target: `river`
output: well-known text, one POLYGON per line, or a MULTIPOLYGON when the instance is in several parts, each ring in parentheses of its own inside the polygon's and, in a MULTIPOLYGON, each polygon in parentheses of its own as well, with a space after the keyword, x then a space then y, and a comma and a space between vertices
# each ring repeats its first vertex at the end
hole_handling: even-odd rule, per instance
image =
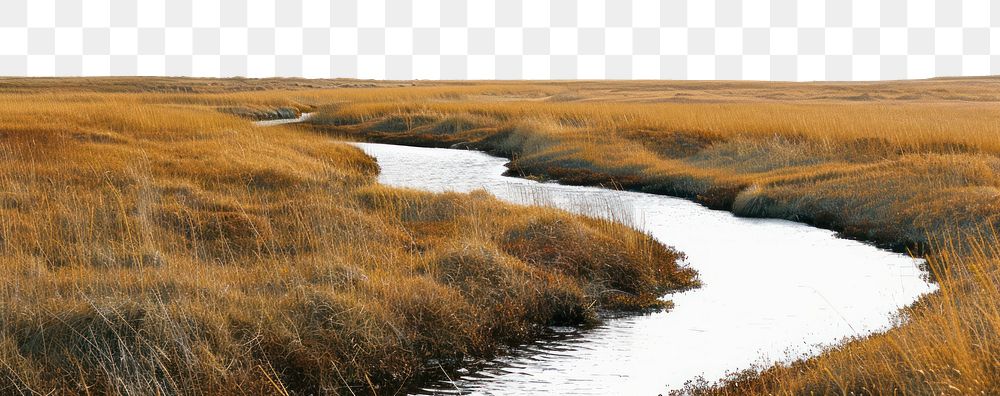
POLYGON ((849 337, 887 330, 895 323, 897 310, 934 289, 918 268, 921 261, 856 241, 838 238, 834 232, 784 220, 739 218, 725 211, 714 211, 687 200, 658 195, 547 183, 503 176, 505 159, 471 151, 357 143, 359 147, 377 159, 382 169, 378 180, 386 185, 434 191, 469 191, 481 188, 504 200, 520 204, 546 204, 589 215, 608 213, 600 208, 613 208, 616 218, 629 220, 638 228, 687 254, 687 263, 699 272, 704 287, 667 296, 676 306, 668 312, 611 318, 595 329, 553 328, 554 336, 522 347, 493 361, 480 362, 422 390, 425 394, 456 393, 487 394, 658 394, 682 387, 685 382, 699 376, 711 381, 721 378, 725 373, 814 354, 849 337))

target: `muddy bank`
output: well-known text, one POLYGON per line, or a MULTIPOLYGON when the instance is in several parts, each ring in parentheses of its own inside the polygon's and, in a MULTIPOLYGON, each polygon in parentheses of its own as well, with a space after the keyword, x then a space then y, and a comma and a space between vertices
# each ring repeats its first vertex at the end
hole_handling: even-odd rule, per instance
POLYGON ((295 119, 302 115, 301 110, 291 107, 269 108, 235 107, 224 107, 219 109, 220 112, 233 115, 253 121, 263 121, 282 120, 295 119))

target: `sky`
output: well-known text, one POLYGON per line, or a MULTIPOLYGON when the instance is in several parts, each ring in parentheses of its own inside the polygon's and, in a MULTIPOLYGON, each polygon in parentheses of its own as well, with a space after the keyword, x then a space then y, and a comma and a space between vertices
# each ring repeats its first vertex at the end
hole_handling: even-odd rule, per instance
POLYGON ((992 7, 987 0, 421 0, 6 0, 0 18, 0 76, 92 76, 125 75, 228 77, 300 76, 314 78, 344 77, 370 79, 566 79, 821 80, 883 80, 1000 74, 1000 3, 992 7))

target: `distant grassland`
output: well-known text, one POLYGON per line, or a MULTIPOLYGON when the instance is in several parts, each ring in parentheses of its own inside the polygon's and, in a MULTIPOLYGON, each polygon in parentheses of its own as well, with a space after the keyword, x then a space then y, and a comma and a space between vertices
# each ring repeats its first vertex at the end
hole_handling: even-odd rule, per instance
MULTIPOLYGON (((432 194, 384 187, 376 184, 377 163, 359 150, 297 127, 259 128, 233 114, 265 117, 277 108, 301 109, 322 99, 316 92, 299 98, 292 91, 253 93, 274 84, 290 89, 310 82, 137 79, 65 80, 0 80, 0 269, 0 394, 310 394, 393 393, 417 383, 430 372, 452 369, 465 358, 487 358, 504 345, 526 341, 551 324, 583 324, 595 321, 598 309, 637 310, 668 306, 656 298, 668 292, 697 285, 694 272, 678 265, 681 254, 624 225, 550 209, 519 207, 498 202, 487 194, 432 194)), ((315 82, 333 87, 356 83, 315 82)))
POLYGON ((510 208, 480 194, 443 196, 399 191, 373 185, 375 165, 359 153, 296 128, 256 129, 230 115, 267 119, 278 107, 319 113, 307 127, 334 137, 427 146, 475 148, 511 158, 511 174, 576 184, 603 185, 680 196, 741 215, 793 219, 837 230, 849 236, 926 254, 942 290, 903 312, 904 325, 885 334, 854 341, 808 361, 739 375, 718 387, 696 387, 689 391, 725 394, 994 394, 1000 389, 1000 294, 995 230, 1000 222, 1000 78, 870 83, 632 82, 365 82, 361 81, 160 79, 1 80, 0 146, 20 150, 10 174, 12 197, 60 196, 43 202, 72 214, 59 218, 53 208, 15 203, 13 209, 38 211, 0 224, 0 236, 38 227, 34 239, 16 237, 19 268, 7 287, 12 307, 1 359, 24 384, 92 383, 122 391, 115 378, 141 378, 126 385, 143 390, 261 390, 274 385, 345 393, 344 383, 380 388, 402 383, 426 357, 487 352, 499 339, 523 339, 533 324, 584 320, 581 309, 596 289, 616 281, 645 297, 602 300, 606 307, 647 307, 657 292, 691 285, 691 273, 670 264, 678 255, 633 232, 617 239, 622 226, 541 209, 510 208), (143 349, 124 350, 111 341, 136 334, 143 349), (41 287, 30 275, 63 278, 58 287, 41 287), (142 356, 140 365, 111 364, 107 357, 142 356), (38 353, 52 346, 78 348, 63 355, 38 353), (73 257, 67 267, 36 257, 73 257), (71 356, 63 366, 37 357, 71 356), (199 362, 189 371, 163 362, 199 362), (531 234, 539 245, 509 238, 531 234), (114 260, 87 258, 95 250, 114 260), (517 323, 496 330, 492 323, 517 323))

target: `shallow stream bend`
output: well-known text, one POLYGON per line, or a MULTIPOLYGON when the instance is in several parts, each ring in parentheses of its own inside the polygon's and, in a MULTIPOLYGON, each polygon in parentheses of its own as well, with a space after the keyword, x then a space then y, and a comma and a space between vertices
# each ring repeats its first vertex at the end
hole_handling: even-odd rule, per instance
POLYGON ((812 354, 847 337, 885 330, 892 326, 896 311, 934 288, 923 279, 917 260, 856 241, 838 238, 834 232, 784 220, 739 218, 727 212, 711 210, 684 199, 650 194, 554 184, 502 176, 507 160, 472 151, 361 143, 356 144, 379 161, 381 184, 435 191, 469 191, 482 188, 501 199, 521 204, 544 202, 575 212, 594 214, 594 204, 626 208, 639 228, 688 255, 688 265, 698 270, 704 287, 668 296, 676 305, 670 312, 610 319, 594 330, 554 329, 559 336, 523 346, 509 355, 471 367, 450 380, 431 384, 425 393, 521 394, 657 394, 682 387, 686 381, 701 375, 709 381, 719 379, 727 372, 812 354))

